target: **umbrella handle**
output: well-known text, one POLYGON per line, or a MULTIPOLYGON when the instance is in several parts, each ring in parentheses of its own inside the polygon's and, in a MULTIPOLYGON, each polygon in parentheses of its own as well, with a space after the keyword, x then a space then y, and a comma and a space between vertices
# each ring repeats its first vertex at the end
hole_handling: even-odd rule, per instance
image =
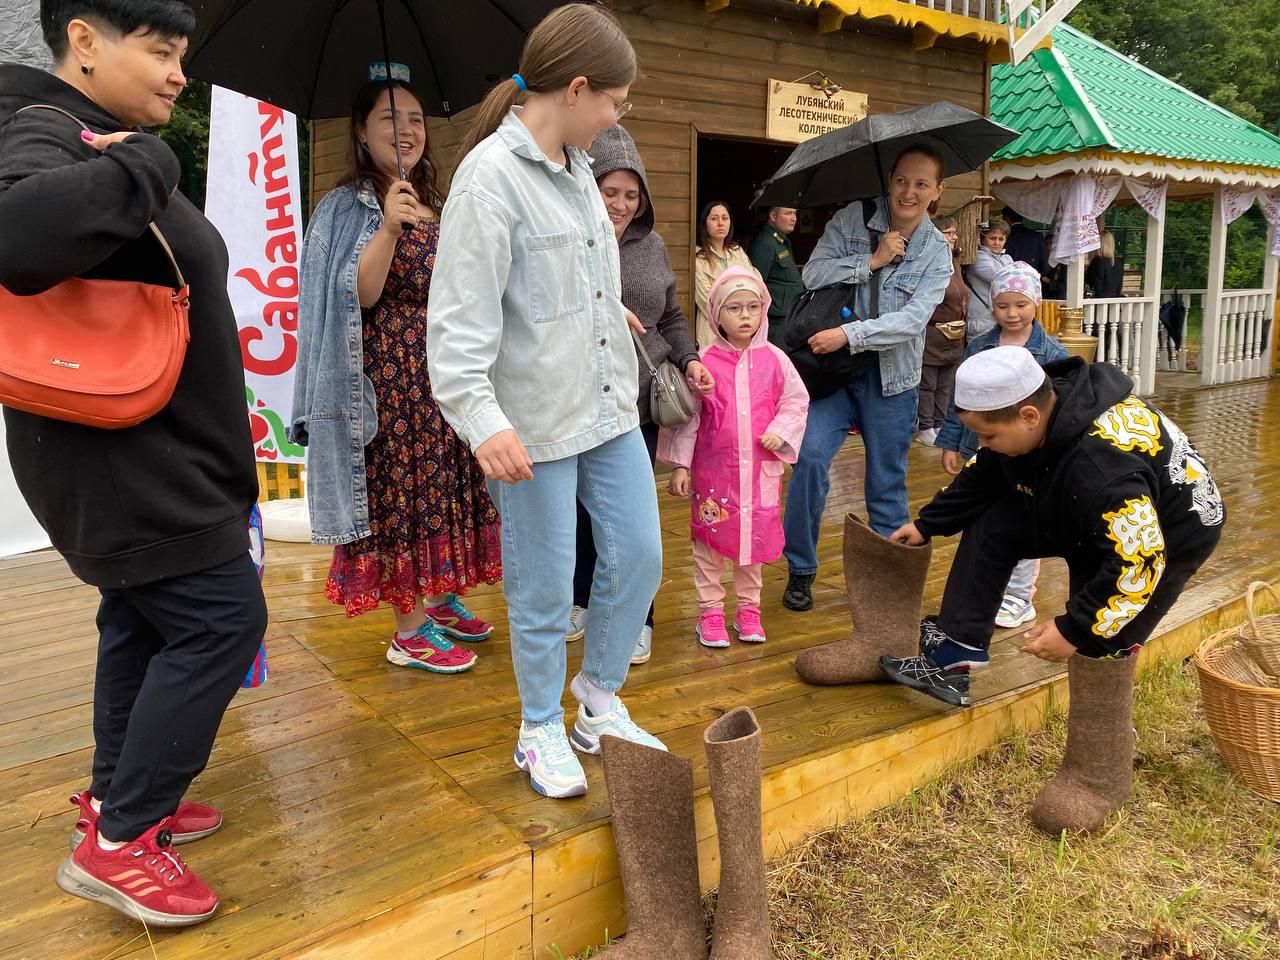
MULTIPOLYGON (((397 114, 394 93, 394 83, 389 52, 389 42, 386 24, 385 7, 385 0, 377 0, 377 7, 387 81, 387 87, 393 132, 393 139, 399 179, 405 181, 406 175, 400 150, 397 114)), ((412 225, 402 224, 401 231, 402 235, 412 231, 412 225)))

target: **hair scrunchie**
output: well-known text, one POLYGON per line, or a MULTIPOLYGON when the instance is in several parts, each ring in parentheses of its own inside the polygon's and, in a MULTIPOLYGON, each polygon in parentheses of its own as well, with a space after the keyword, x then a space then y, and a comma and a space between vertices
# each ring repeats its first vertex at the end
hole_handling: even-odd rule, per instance
POLYGON ((513 74, 511 79, 515 82, 520 91, 527 93, 529 90, 526 80, 518 73, 513 74))

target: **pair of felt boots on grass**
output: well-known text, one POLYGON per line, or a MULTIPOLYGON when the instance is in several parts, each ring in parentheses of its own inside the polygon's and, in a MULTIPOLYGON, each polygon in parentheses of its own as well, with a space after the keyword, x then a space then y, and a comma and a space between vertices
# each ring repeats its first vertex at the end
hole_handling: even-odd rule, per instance
MULTIPOLYGON (((796 669, 804 681, 821 686, 892 680, 955 706, 970 706, 970 672, 988 666, 988 651, 959 644, 940 629, 935 618, 918 619, 931 557, 931 546, 909 547, 880 536, 851 514, 845 518, 843 555, 847 593, 853 627, 853 637, 808 650, 797 658, 796 669)), ((1057 776, 1042 789, 1033 806, 1032 818, 1047 833, 1096 830, 1125 801, 1131 789, 1135 732, 1133 726, 1133 693, 1136 657, 1104 661, 1077 655, 1068 660, 1070 706, 1066 755, 1057 776)))
MULTIPOLYGON (((602 753, 629 928, 624 939, 601 954, 609 960, 708 960, 708 949, 700 891, 694 811, 693 769, 691 760, 608 736, 602 738, 602 753)), ((772 957, 761 825, 760 727, 751 709, 742 706, 723 715, 704 731, 704 740, 720 857, 720 876, 710 960, 768 960, 772 957)))

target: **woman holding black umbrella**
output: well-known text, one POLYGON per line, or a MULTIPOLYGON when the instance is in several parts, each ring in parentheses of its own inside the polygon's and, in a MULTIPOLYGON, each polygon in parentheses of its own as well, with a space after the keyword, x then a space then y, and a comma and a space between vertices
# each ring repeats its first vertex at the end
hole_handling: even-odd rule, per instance
POLYGON ((655 484, 637 413, 638 361, 622 303, 618 243, 586 153, 594 140, 631 108, 626 98, 637 71, 634 51, 615 20, 595 5, 575 4, 557 9, 529 34, 517 75, 494 88, 479 109, 445 209, 427 332, 431 380, 442 411, 477 453, 502 517, 504 566, 513 662, 523 708, 514 757, 536 791, 556 798, 582 795, 588 784, 565 732, 561 699, 566 671, 565 626, 570 620, 578 498, 590 514, 598 558, 587 618, 583 667, 569 686, 579 705, 571 744, 594 755, 604 734, 659 748, 662 744, 632 721, 618 694, 661 576, 661 544, 655 484))
POLYGON ((308 500, 313 541, 335 545, 325 595, 355 617, 387 602, 397 621, 385 655, 392 664, 443 674, 459 674, 473 667, 477 654, 452 642, 486 640, 492 629, 465 606, 460 596, 477 583, 496 583, 501 577, 500 523, 477 461, 443 417, 433 397, 423 350, 428 322, 427 303, 439 237, 439 212, 444 203, 429 153, 425 110, 417 93, 401 78, 368 82, 355 96, 350 127, 349 164, 343 183, 324 197, 312 217, 303 254, 299 316, 302 347, 296 374, 292 437, 308 447, 308 500))
MULTIPOLYGON (((77 577, 99 589, 98 650, 94 689, 92 784, 71 799, 78 809, 70 857, 58 868, 57 883, 71 895, 102 903, 153 926, 186 926, 212 917, 220 901, 172 847, 218 830, 221 813, 182 798, 207 762, 222 715, 258 651, 268 616, 249 546, 248 522, 258 492, 236 322, 226 291, 227 251, 215 228, 178 190, 180 162, 162 141, 137 129, 166 123, 186 82, 181 61, 196 19, 185 2, 43 0, 42 31, 56 63, 53 75, 18 65, 0 65, 0 284, 22 298, 39 296, 76 278, 173 286, 175 265, 189 284, 189 342, 176 385, 163 408, 132 428, 106 429, 5 409, 10 459, 22 494, 77 577), (172 251, 172 264, 149 224, 154 224, 172 251)), ((95 302, 78 304, 82 323, 95 319, 95 302)))
POLYGON ((868 357, 854 381, 811 403, 807 430, 788 491, 784 522, 789 579, 782 601, 792 611, 812 608, 811 586, 818 570, 817 540, 827 493, 830 466, 853 425, 860 429, 866 456, 864 487, 870 526, 883 537, 893 532, 898 519, 908 517, 906 477, 907 457, 917 412, 925 327, 948 287, 952 275, 951 248, 929 219, 929 210, 945 191, 944 162, 936 150, 923 144, 903 149, 889 172, 885 200, 850 203, 831 220, 804 269, 803 279, 810 290, 845 283, 859 286, 854 312, 856 320, 815 334, 809 345, 815 354, 845 350, 868 357), (879 285, 879 312, 871 316, 869 285, 879 285))

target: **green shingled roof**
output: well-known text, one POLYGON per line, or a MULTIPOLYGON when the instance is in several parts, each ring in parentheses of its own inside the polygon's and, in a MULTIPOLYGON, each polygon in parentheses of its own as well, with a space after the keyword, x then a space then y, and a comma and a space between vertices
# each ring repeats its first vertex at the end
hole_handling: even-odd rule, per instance
POLYGON ((1197 162, 1234 164, 1280 169, 1280 138, 1213 104, 1064 23, 1053 31, 1053 49, 1039 49, 1017 66, 1003 64, 993 67, 991 118, 1022 132, 1023 136, 993 156, 992 162, 1027 159, 1099 150, 1197 162))

